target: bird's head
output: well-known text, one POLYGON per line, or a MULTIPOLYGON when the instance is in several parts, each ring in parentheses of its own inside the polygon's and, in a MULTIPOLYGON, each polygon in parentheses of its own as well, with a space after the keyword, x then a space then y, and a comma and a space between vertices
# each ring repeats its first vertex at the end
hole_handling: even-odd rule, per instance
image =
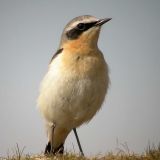
POLYGON ((62 48, 66 46, 71 46, 72 48, 76 48, 87 45, 88 46, 93 47, 91 48, 97 47, 97 43, 101 27, 103 24, 111 20, 111 18, 109 18, 99 19, 93 16, 87 15, 83 15, 85 16, 80 16, 75 18, 68 23, 64 29, 63 33, 62 34, 60 46, 62 48))

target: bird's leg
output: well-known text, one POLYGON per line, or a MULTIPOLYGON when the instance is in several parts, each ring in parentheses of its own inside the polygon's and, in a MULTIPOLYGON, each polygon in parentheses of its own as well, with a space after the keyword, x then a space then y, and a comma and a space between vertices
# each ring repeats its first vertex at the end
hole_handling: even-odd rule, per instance
POLYGON ((55 126, 56 128, 55 124, 52 125, 51 136, 51 152, 49 153, 54 153, 53 142, 54 132, 55 126))
POLYGON ((84 156, 84 155, 80 142, 76 129, 77 128, 73 128, 74 133, 78 144, 79 148, 80 151, 82 156, 84 156))
POLYGON ((44 155, 50 154, 51 150, 51 143, 49 141, 48 144, 46 146, 44 154, 46 154, 44 155))
POLYGON ((49 154, 54 153, 53 142, 53 138, 54 134, 55 124, 51 124, 53 125, 48 127, 50 128, 48 132, 49 136, 48 139, 49 137, 49 141, 47 145, 46 146, 44 154, 46 155, 49 154))

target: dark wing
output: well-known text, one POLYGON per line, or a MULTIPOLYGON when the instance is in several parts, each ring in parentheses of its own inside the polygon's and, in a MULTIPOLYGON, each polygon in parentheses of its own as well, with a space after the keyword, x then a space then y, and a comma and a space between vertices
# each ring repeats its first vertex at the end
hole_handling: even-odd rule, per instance
POLYGON ((49 64, 52 62, 55 57, 63 51, 63 48, 59 49, 58 49, 54 55, 52 57, 49 64))

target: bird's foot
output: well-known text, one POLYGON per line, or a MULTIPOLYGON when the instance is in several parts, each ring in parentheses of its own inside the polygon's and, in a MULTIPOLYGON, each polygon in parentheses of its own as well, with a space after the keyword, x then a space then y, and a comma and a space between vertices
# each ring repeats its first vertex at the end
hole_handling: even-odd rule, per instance
POLYGON ((53 147, 51 147, 51 143, 49 141, 48 144, 46 146, 44 154, 46 155, 50 155, 54 154, 52 155, 63 154, 64 152, 64 146, 62 143, 58 148, 54 149, 50 149, 53 147))
POLYGON ((51 154, 51 143, 49 141, 48 144, 46 146, 44 154, 47 155, 51 154))

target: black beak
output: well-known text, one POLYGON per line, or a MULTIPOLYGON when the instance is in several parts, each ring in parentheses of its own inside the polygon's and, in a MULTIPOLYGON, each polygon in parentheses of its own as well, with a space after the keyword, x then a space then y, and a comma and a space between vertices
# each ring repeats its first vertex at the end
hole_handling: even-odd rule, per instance
POLYGON ((94 25, 96 26, 100 26, 107 22, 111 20, 113 18, 106 18, 98 20, 96 24, 94 25))

